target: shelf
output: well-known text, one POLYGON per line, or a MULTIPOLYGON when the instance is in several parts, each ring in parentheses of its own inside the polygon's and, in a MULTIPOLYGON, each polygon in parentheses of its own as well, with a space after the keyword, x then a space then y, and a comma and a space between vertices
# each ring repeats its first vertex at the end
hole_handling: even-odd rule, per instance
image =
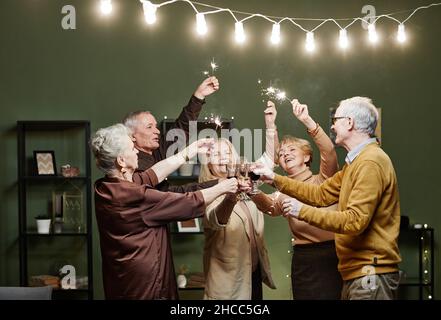
POLYGON ((89 121, 83 120, 74 120, 52 121, 34 121, 17 121, 17 126, 23 126, 23 129, 26 130, 33 131, 31 130, 46 131, 59 130, 76 128, 80 129, 85 127, 89 125, 89 121))
POLYGON ((431 281, 423 282, 420 281, 419 278, 415 277, 410 277, 412 278, 408 278, 401 280, 400 286, 430 286, 432 285, 431 281))
POLYGON ((169 181, 186 180, 198 180, 199 176, 195 176, 193 175, 191 176, 169 176, 165 179, 169 181))
POLYGON ((60 181, 69 180, 83 180, 87 181, 91 179, 90 178, 85 176, 70 177, 58 176, 43 175, 39 176, 26 176, 20 177, 21 180, 30 181, 45 181, 56 180, 60 181))
POLYGON ((67 232, 57 233, 41 234, 35 231, 36 232, 27 232, 22 235, 29 236, 45 237, 60 236, 87 236, 88 234, 89 233, 81 232, 67 232))
POLYGON ((199 231, 183 232, 175 231, 171 231, 170 234, 175 235, 182 235, 197 234, 204 234, 204 232, 203 231, 199 231))
MULTIPOLYGON (((76 289, 54 289, 53 293, 61 299, 76 299, 85 296, 89 299, 93 299, 93 263, 92 228, 92 213, 91 156, 89 144, 90 138, 90 121, 85 120, 37 121, 17 121, 17 156, 19 244, 20 274, 20 286, 26 286, 29 282, 29 265, 36 263, 44 274, 48 272, 57 257, 46 258, 38 254, 29 255, 29 249, 41 250, 37 246, 33 246, 34 242, 45 244, 49 248, 56 248, 59 243, 63 244, 67 241, 76 244, 85 244, 85 248, 77 259, 79 264, 87 263, 85 274, 88 278, 87 286, 76 289), (63 186, 67 182, 81 190, 81 205, 72 210, 79 211, 84 220, 81 229, 73 228, 63 225, 62 232, 43 234, 37 232, 36 228, 32 227, 28 222, 33 222, 32 217, 27 215, 30 208, 34 209, 35 202, 41 214, 53 215, 53 199, 47 189, 55 185, 63 186), (73 177, 65 177, 60 173, 56 175, 35 175, 35 159, 30 158, 30 150, 44 146, 43 150, 56 150, 50 152, 57 152, 58 159, 71 159, 70 152, 85 151, 79 154, 80 159, 84 154, 84 159, 80 161, 78 166, 81 170, 81 175, 73 177), (70 146, 78 146, 78 150, 71 150, 70 146)), ((77 252, 73 250, 66 250, 62 252, 67 258, 71 253, 76 256, 77 252)))
POLYGON ((433 284, 429 283, 401 283, 398 285, 402 287, 411 286, 422 287, 426 286, 430 286, 433 284))
POLYGON ((87 293, 91 290, 89 289, 55 289, 54 288, 53 293, 59 293, 64 292, 62 293, 68 292, 72 292, 70 293, 77 292, 83 292, 87 293))
POLYGON ((204 287, 189 287, 179 288, 178 286, 178 290, 187 290, 185 291, 194 290, 203 290, 206 288, 204 287))

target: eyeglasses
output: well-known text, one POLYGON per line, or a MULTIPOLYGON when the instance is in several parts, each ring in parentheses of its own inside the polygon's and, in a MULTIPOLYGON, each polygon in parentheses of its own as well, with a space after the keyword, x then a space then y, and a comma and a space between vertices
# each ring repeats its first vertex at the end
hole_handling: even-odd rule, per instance
POLYGON ((338 121, 336 120, 342 119, 346 119, 344 118, 350 119, 350 117, 332 117, 332 124, 335 125, 335 123, 338 121))

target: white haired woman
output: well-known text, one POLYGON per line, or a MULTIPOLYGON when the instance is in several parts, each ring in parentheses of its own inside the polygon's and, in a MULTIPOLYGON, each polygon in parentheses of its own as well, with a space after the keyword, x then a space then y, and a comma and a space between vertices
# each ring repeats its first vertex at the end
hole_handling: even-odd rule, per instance
MULTIPOLYGON (((219 197, 208 206, 204 218, 204 230, 205 236, 204 259, 205 286, 204 299, 253 300, 262 300, 262 282, 271 288, 276 289, 271 276, 269 260, 264 240, 264 214, 259 211, 254 203, 233 193, 228 193, 219 197)), ((208 163, 202 165, 199 182, 215 179, 222 181, 228 181, 229 168, 238 162, 238 155, 230 141, 226 139, 219 139, 210 150, 208 163)))
POLYGON ((153 188, 186 161, 190 157, 194 157, 199 149, 205 151, 214 141, 207 139, 199 140, 177 154, 159 162, 146 171, 136 173, 137 163, 137 151, 125 126, 120 123, 112 126, 98 130, 91 140, 91 148, 96 158, 97 167, 105 173, 105 177, 95 182, 95 210, 100 237, 104 290, 107 299, 178 299, 177 288, 170 246, 167 224, 173 221, 185 220, 202 216, 206 206, 219 196, 227 192, 237 192, 237 180, 227 180, 211 188, 189 193, 160 192, 153 188))

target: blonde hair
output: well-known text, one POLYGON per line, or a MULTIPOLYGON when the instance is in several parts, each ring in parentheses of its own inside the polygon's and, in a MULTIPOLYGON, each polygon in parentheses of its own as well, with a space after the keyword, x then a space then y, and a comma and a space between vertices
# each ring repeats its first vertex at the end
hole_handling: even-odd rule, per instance
POLYGON ((281 148, 283 145, 292 144, 296 146, 301 149, 304 153, 305 155, 309 155, 309 160, 305 163, 308 167, 311 165, 313 158, 313 150, 310 143, 307 140, 291 136, 292 135, 285 135, 280 142, 276 153, 277 155, 277 161, 278 163, 278 158, 279 152, 281 148))
MULTIPOLYGON (((210 180, 214 180, 219 178, 218 176, 214 175, 211 169, 211 164, 209 161, 208 154, 203 156, 207 158, 201 159, 201 168, 199 177, 199 181, 200 183, 205 182, 210 180)), ((219 144, 224 143, 229 147, 232 156, 231 163, 235 163, 239 162, 239 156, 233 145, 228 139, 224 138, 221 138, 214 142, 219 144)))

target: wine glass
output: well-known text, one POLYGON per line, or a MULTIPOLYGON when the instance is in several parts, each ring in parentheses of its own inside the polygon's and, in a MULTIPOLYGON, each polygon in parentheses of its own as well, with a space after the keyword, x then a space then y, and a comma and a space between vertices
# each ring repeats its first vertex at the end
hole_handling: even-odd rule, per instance
POLYGON ((226 165, 227 177, 228 179, 237 177, 238 175, 238 169, 239 165, 238 163, 230 162, 226 165))
POLYGON ((249 181, 249 171, 250 165, 247 160, 243 157, 240 158, 240 159, 238 171, 239 175, 239 179, 240 178, 245 181, 249 181))
MULTIPOLYGON (((249 170, 249 174, 248 172, 249 177, 252 182, 252 189, 249 193, 253 195, 259 193, 259 191, 258 186, 260 185, 259 181, 260 177, 260 175, 254 173, 253 171, 249 170)), ((251 166, 252 164, 248 165, 251 166)))

